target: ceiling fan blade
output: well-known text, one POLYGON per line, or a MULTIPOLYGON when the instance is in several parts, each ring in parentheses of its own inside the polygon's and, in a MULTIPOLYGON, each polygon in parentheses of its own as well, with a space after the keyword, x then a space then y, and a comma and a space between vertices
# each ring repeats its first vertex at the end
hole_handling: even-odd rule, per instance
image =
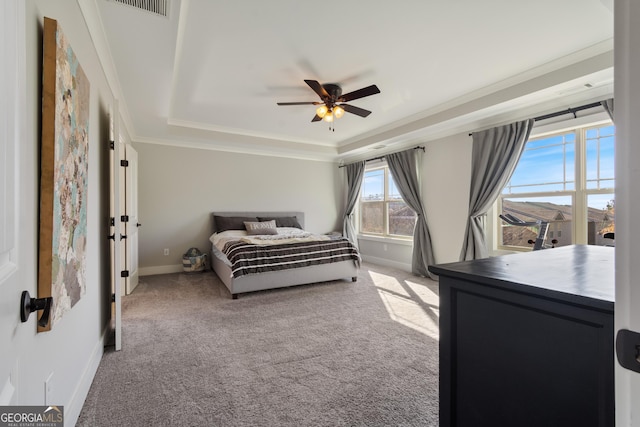
POLYGON ((357 107, 351 105, 345 104, 341 104, 338 106, 342 107, 345 111, 350 113, 355 114, 361 117, 366 117, 371 114, 371 111, 357 107))
POLYGON ((353 100, 380 93, 380 91, 376 85, 372 85, 343 95, 338 98, 338 102, 347 102, 353 100))
POLYGON ((314 101, 315 102, 278 102, 277 105, 282 105, 280 106, 287 105, 318 105, 322 104, 322 102, 318 102, 314 101))
POLYGON ((325 97, 329 97, 329 94, 319 82, 315 80, 304 80, 318 95, 322 99, 325 97))
POLYGON ((323 120, 322 119, 322 118, 316 114, 311 121, 311 122, 315 122, 323 120))

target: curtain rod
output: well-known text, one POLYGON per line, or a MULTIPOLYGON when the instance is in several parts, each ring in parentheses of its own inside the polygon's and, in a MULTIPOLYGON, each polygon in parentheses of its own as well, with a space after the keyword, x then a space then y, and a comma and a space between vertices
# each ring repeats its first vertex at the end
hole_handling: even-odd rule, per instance
MULTIPOLYGON (((569 108, 568 109, 555 112, 533 118, 534 121, 538 121, 556 117, 567 114, 573 114, 575 119, 577 117, 576 113, 580 111, 597 107, 602 106, 602 102, 596 102, 588 104, 577 107, 569 108)), ((472 136, 472 133, 469 133, 469 136, 472 136)))
MULTIPOLYGON (((366 162, 384 159, 387 156, 380 156, 376 157, 364 160, 366 162)), ((412 149, 422 149, 424 153, 426 147, 422 146, 417 146, 412 149)), ((341 168, 346 166, 348 165, 340 165, 337 167, 341 168)))
POLYGON ((576 112, 600 106, 602 106, 602 102, 594 102, 596 103, 587 104, 579 107, 569 108, 566 110, 556 112, 540 116, 534 118, 534 121, 538 121, 547 119, 559 116, 566 114, 573 114, 575 119, 577 117, 576 112))

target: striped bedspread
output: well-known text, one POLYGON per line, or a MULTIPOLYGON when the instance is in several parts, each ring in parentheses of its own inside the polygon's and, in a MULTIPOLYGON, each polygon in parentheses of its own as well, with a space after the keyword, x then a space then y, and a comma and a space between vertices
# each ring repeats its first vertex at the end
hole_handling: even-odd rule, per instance
POLYGON ((234 279, 249 274, 283 270, 301 267, 351 260, 359 264, 360 256, 356 248, 346 239, 281 244, 257 245, 239 241, 232 241, 225 244, 222 251, 232 264, 232 271, 234 279))

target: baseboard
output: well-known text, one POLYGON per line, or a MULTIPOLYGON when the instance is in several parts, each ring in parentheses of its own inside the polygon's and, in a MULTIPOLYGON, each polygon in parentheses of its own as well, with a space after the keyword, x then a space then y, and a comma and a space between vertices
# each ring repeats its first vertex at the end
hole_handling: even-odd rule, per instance
POLYGON ((412 268, 411 264, 404 263, 383 258, 380 258, 361 254, 362 260, 368 262, 379 265, 398 269, 403 271, 412 272, 412 268))
POLYGON ((73 426, 76 424, 86 399, 104 353, 104 345, 107 334, 111 328, 107 324, 100 338, 97 342, 86 366, 80 380, 75 389, 69 402, 64 408, 64 416, 65 426, 73 426))
POLYGON ((177 265, 170 265, 147 267, 139 267, 139 276, 145 276, 174 273, 183 272, 183 267, 182 263, 177 265))

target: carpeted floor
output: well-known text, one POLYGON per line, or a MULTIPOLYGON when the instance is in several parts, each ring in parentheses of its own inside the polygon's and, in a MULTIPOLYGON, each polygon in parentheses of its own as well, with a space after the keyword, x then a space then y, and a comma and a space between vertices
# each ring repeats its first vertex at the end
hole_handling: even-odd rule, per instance
POLYGON ((438 426, 438 288, 436 282, 397 270, 364 263, 357 282, 339 281, 245 294, 235 301, 213 272, 143 277, 134 293, 123 298, 123 351, 106 350, 77 424, 83 426, 438 426))

